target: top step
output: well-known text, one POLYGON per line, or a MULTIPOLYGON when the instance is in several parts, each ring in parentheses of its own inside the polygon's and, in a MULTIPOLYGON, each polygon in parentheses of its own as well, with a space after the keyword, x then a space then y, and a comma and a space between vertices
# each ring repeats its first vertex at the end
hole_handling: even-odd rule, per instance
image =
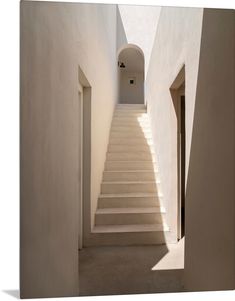
POLYGON ((142 104, 117 104, 116 107, 116 109, 121 110, 146 110, 146 105, 142 104))

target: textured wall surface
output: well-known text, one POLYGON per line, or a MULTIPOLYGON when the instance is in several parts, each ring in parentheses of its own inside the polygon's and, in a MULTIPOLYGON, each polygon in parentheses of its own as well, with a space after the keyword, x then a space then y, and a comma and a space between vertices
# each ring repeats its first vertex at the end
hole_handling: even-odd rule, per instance
POLYGON ((116 6, 112 5, 67 4, 61 3, 37 2, 27 2, 21 2, 21 297, 73 296, 78 294, 78 153, 79 149, 78 140, 78 66, 82 69, 91 86, 92 92, 91 117, 91 142, 92 146, 91 161, 91 215, 94 211, 99 192, 113 110, 116 100, 116 6))
POLYGON ((128 72, 121 70, 120 83, 120 100, 119 98, 120 103, 144 103, 144 73, 128 72), (135 78, 135 84, 130 84, 129 82, 131 78, 135 78))
POLYGON ((169 225, 176 236, 177 206, 177 122, 176 113, 170 91, 171 86, 181 69, 185 65, 186 81, 186 175, 187 173, 190 150, 196 89, 199 59, 201 31, 203 11, 202 9, 178 8, 162 8, 159 20, 158 26, 146 81, 146 97, 148 112, 150 116, 155 150, 156 151, 160 174, 161 184, 161 189, 164 196, 164 200, 167 211, 169 225))
POLYGON ((188 290, 211 290, 234 289, 235 269, 235 245, 234 212, 235 198, 234 187, 235 179, 234 170, 235 166, 234 157, 235 152, 234 145, 234 126, 235 122, 234 85, 235 80, 234 73, 234 42, 235 34, 234 11, 227 10, 204 9, 202 33, 199 68, 191 145, 191 151, 188 166, 188 176, 186 190, 186 233, 185 248, 186 252, 185 265, 185 285, 188 290))
POLYGON ((185 203, 186 221, 185 254, 185 270, 184 281, 186 290, 207 290, 230 289, 234 288, 234 201, 235 197, 234 192, 234 86, 234 12, 227 10, 194 9, 174 8, 162 8, 153 50, 146 84, 148 111, 150 115, 153 133, 154 144, 158 159, 164 197, 166 204, 170 226, 174 229, 174 222, 176 214, 177 186, 177 125, 176 114, 171 95, 170 88, 181 68, 185 65, 186 147, 186 199, 185 203))

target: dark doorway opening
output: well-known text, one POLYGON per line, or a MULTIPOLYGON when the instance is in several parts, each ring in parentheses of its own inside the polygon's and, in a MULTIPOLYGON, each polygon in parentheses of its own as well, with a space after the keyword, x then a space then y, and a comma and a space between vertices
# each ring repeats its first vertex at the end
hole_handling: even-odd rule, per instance
POLYGON ((185 141, 186 143, 185 134, 185 98, 184 91, 180 92, 184 94, 179 94, 178 107, 179 112, 178 125, 178 131, 177 129, 178 135, 177 141, 178 147, 178 179, 179 201, 180 201, 179 212, 179 228, 178 239, 181 239, 185 234, 185 141))
POLYGON ((170 91, 172 98, 177 120, 177 126, 176 124, 177 132, 176 142, 177 152, 177 157, 175 161, 177 166, 177 202, 178 212, 177 217, 178 215, 177 226, 177 236, 179 240, 185 236, 185 184, 186 180, 185 171, 186 142, 186 118, 185 120, 186 113, 185 90, 185 66, 183 66, 174 81, 170 88, 170 91))

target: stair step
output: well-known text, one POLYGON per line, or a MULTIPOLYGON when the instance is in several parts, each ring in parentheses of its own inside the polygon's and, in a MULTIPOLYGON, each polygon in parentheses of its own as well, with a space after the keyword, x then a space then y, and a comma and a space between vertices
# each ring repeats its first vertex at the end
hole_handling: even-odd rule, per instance
POLYGON ((110 132, 110 133, 114 133, 118 132, 119 133, 124 133, 122 132, 126 133, 128 131, 128 133, 138 134, 142 133, 141 134, 145 133, 143 134, 151 133, 151 130, 149 126, 144 127, 136 126, 132 126, 128 127, 128 130, 126 126, 118 125, 120 126, 112 126, 110 132))
POLYGON ((95 226, 92 231, 94 233, 117 233, 144 232, 152 232, 165 231, 169 231, 169 227, 165 224, 133 224, 131 225, 109 225, 99 226, 95 226))
POLYGON ((141 131, 136 132, 122 131, 111 131, 110 134, 110 138, 134 138, 151 139, 152 137, 152 136, 151 132, 144 132, 140 130, 141 131))
POLYGON ((163 215, 164 217, 165 211, 163 207, 154 207, 132 208, 125 208, 109 208, 97 209, 95 216, 95 225, 115 225, 146 224, 162 224, 164 220, 163 215))
POLYGON ((149 121, 143 121, 135 119, 135 120, 130 121, 118 120, 112 120, 111 127, 125 127, 127 131, 127 128, 131 130, 138 129, 147 129, 151 130, 150 123, 149 121))
POLYGON ((139 152, 145 152, 154 153, 154 150, 153 145, 144 145, 140 144, 136 145, 125 145, 113 144, 109 144, 108 147, 108 152, 136 152, 134 151, 139 152))
POLYGON ((147 112, 148 111, 144 108, 129 108, 131 109, 120 108, 116 107, 114 113, 119 113, 128 114, 135 113, 139 113, 143 114, 142 113, 146 114, 147 112))
POLYGON ((139 233, 131 230, 131 232, 120 232, 120 227, 118 230, 118 225, 116 228, 112 226, 112 229, 109 230, 105 228, 111 226, 98 226, 93 229, 91 234, 91 238, 87 244, 87 246, 121 246, 156 245, 172 243, 176 243, 177 242, 175 238, 166 226, 166 230, 161 230, 160 227, 155 229, 157 231, 151 231, 155 227, 149 227, 149 231, 143 231, 141 228, 139 233), (111 232, 113 228, 115 232, 111 232))
POLYGON ((146 110, 146 105, 142 104, 117 104, 116 107, 116 109, 121 110, 119 109, 124 110, 134 110, 132 109, 137 110, 135 109, 142 110, 146 110))
POLYGON ((127 181, 123 182, 102 182, 101 185, 101 193, 103 194, 128 193, 143 192, 152 193, 156 193, 158 190, 156 181, 136 181, 134 182, 130 181, 127 181))
POLYGON ((96 214, 102 214, 100 215, 107 214, 145 214, 160 213, 164 213, 166 212, 164 207, 162 206, 155 206, 153 207, 131 207, 109 208, 98 208, 96 212, 96 214))
POLYGON ((111 144, 115 144, 134 145, 144 145, 148 146, 149 145, 153 145, 152 139, 150 138, 142 138, 144 137, 134 138, 126 137, 120 138, 122 137, 116 138, 112 138, 112 136, 109 140, 110 145, 111 144))
POLYGON ((127 207, 131 208, 142 207, 160 207, 162 202, 161 200, 163 195, 155 193, 154 194, 150 193, 130 193, 122 194, 118 193, 120 194, 100 194, 99 198, 98 199, 98 208, 116 208, 127 207))
POLYGON ((147 113, 145 112, 147 111, 135 111, 131 110, 127 111, 120 110, 116 110, 113 115, 113 117, 118 117, 116 118, 122 117, 120 118, 124 117, 127 118, 131 117, 132 118, 136 118, 134 119, 141 117, 148 117, 147 113))
POLYGON ((137 128, 141 129, 146 128, 150 128, 150 123, 146 121, 140 121, 136 120, 134 121, 118 120, 113 120, 111 124, 111 127, 116 126, 125 126, 127 128, 137 128))
POLYGON ((149 171, 137 170, 134 170, 130 171, 104 171, 103 174, 103 180, 104 182, 121 181, 153 181, 158 179, 158 174, 157 172, 149 171))
POLYGON ((149 161, 154 160, 153 154, 152 154, 149 152, 112 152, 108 152, 106 155, 106 160, 111 161, 126 161, 124 160, 131 161, 139 161, 137 160, 144 161, 149 161))
POLYGON ((113 115, 113 117, 112 121, 114 122, 118 121, 121 122, 134 123, 138 122, 138 123, 142 122, 143 123, 150 124, 149 119, 147 115, 139 116, 128 114, 121 114, 123 115, 119 114, 121 115, 113 115))
POLYGON ((149 123, 149 119, 147 115, 140 116, 130 115, 121 115, 115 116, 114 114, 113 119, 114 123, 115 121, 132 122, 142 122, 149 123))
POLYGON ((145 193, 126 193, 110 194, 100 194, 100 197, 109 198, 123 197, 124 198, 132 198, 136 199, 134 198, 151 197, 162 197, 162 195, 160 194, 153 193, 149 193, 143 192, 145 193))
POLYGON ((157 171, 157 169, 156 162, 152 161, 106 161, 105 164, 105 171, 112 171, 114 170, 119 171, 123 170, 127 171, 132 170, 140 170, 153 171, 157 171))
POLYGON ((134 208, 119 208, 119 210, 116 209, 118 208, 113 208, 99 209, 96 211, 95 218, 95 224, 96 226, 103 225, 119 225, 142 224, 161 224, 164 222, 164 218, 165 212, 161 212, 159 208, 161 207, 153 207, 152 213, 150 210, 146 210, 147 208, 134 208), (132 210, 127 210, 130 209, 132 210))

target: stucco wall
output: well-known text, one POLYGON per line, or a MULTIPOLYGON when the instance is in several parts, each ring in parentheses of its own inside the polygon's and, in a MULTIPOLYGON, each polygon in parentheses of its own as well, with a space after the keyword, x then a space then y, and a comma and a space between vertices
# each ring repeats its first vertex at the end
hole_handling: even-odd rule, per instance
POLYGON ((144 73, 136 72, 128 72, 124 70, 121 70, 120 73, 120 100, 119 98, 120 103, 144 103, 144 73), (130 85, 132 84, 129 83, 130 79, 131 78, 135 78, 135 84, 130 85))
POLYGON ((234 144, 234 129, 235 121, 234 84, 235 80, 234 71, 234 45, 235 33, 234 10, 227 10, 205 9, 204 12, 197 88, 191 145, 186 192, 186 232, 185 249, 186 253, 185 264, 185 285, 188 290, 211 290, 234 289, 235 271, 235 243, 234 214, 235 196, 234 187, 235 179, 234 170, 235 166, 234 157, 235 153, 234 144))
POLYGON ((234 125, 235 121, 234 104, 234 12, 226 10, 209 10, 182 8, 162 8, 153 50, 146 84, 148 111, 150 115, 155 149, 157 156, 162 184, 162 188, 167 209, 170 226, 174 230, 174 220, 176 216, 177 178, 176 152, 177 148, 176 134, 177 128, 176 115, 169 89, 181 68, 185 63, 185 93, 186 115, 186 191, 185 210, 186 214, 185 261, 184 285, 186 290, 209 290, 230 289, 234 288, 234 236, 234 142, 234 125))
POLYGON ((186 176, 187 174, 190 150, 196 89, 200 46, 201 30, 203 9, 179 8, 168 8, 162 8, 159 21, 146 81, 146 95, 147 107, 151 122, 154 146, 159 167, 161 186, 161 190, 163 194, 163 200, 166 207, 168 223, 176 238, 177 220, 177 118, 170 91, 171 85, 185 63, 186 81, 186 176))
POLYGON ((78 73, 78 65, 82 69, 92 87, 91 122, 91 143, 92 147, 91 160, 91 208, 93 213, 95 209, 100 186, 108 140, 109 130, 117 94, 116 83, 116 6, 110 5, 71 4, 42 2, 21 2, 21 297, 73 296, 78 294, 78 162, 78 73))

